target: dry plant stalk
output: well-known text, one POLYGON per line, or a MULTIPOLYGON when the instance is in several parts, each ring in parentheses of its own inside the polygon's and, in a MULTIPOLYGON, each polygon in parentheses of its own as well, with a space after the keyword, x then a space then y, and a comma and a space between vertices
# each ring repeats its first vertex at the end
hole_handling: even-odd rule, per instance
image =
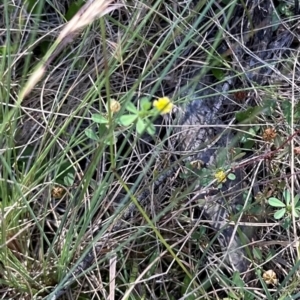
POLYGON ((22 90, 19 96, 19 105, 23 100, 31 91, 34 87, 44 75, 46 70, 49 65, 54 59, 66 46, 72 42, 79 33, 81 29, 92 23, 95 19, 99 18, 116 9, 122 6, 121 4, 116 4, 109 6, 113 0, 89 0, 76 14, 63 28, 61 32, 51 48, 48 51, 45 56, 43 61, 39 64, 29 78, 25 86, 22 90))

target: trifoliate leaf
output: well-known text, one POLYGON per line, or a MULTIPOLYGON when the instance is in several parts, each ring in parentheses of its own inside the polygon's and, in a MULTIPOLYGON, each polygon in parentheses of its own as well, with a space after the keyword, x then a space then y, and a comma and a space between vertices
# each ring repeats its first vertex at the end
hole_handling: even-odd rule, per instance
POLYGON ((284 208, 281 209, 275 212, 274 217, 276 219, 281 219, 284 215, 286 211, 286 209, 284 208))
POLYGON ((286 204, 289 205, 291 201, 291 195, 289 191, 288 190, 284 190, 283 195, 286 201, 286 204))
POLYGON ((268 199, 268 202, 270 206, 277 207, 284 207, 286 206, 283 202, 278 199, 274 197, 272 197, 268 199))
POLYGON ((93 114, 92 116, 92 120, 96 123, 103 124, 107 124, 108 122, 108 120, 106 118, 99 114, 93 114))
POLYGON ((140 100, 140 102, 141 110, 146 111, 148 111, 151 107, 152 104, 151 103, 148 98, 144 97, 140 100))
POLYGON ((63 181, 64 179, 64 184, 67 186, 72 186, 74 183, 75 178, 75 174, 74 173, 70 173, 70 172, 64 177, 63 181))
POLYGON ((137 133, 142 134, 145 130, 147 126, 144 121, 140 118, 138 118, 136 126, 137 133))
POLYGON ((236 175, 233 173, 229 173, 227 176, 228 179, 231 180, 235 180, 236 179, 236 175))
POLYGON ((129 126, 133 124, 136 120, 137 119, 137 115, 127 114, 129 115, 123 115, 119 118, 120 122, 123 126, 129 126))
POLYGON ((99 141, 99 138, 98 137, 92 129, 88 128, 86 129, 85 130, 85 135, 89 138, 95 141, 99 141))
POLYGON ((149 135, 153 136, 154 135, 156 131, 155 132, 155 128, 153 124, 150 124, 148 125, 146 130, 149 135))
POLYGON ((135 105, 131 102, 127 102, 126 105, 126 109, 130 112, 134 114, 137 114, 138 112, 138 110, 135 105))

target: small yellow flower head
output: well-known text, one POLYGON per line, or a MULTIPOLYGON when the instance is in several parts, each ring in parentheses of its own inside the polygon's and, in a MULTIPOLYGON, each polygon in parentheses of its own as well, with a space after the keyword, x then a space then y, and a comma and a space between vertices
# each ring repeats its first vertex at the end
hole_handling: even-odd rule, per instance
POLYGON ((215 178, 216 178, 218 183, 222 183, 226 182, 226 173, 222 170, 220 170, 215 173, 215 178))
POLYGON ((159 98, 153 102, 153 106, 161 113, 159 114, 165 114, 171 112, 172 108, 173 108, 173 104, 169 98, 167 97, 162 97, 160 98, 159 98))
POLYGON ((113 99, 111 99, 110 104, 110 109, 112 113, 115 113, 119 111, 121 107, 120 103, 117 101, 113 99))

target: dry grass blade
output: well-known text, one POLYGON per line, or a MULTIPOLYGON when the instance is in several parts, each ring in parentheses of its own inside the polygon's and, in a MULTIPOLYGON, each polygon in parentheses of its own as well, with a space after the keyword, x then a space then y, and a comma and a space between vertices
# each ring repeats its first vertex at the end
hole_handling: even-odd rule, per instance
POLYGON ((69 44, 70 44, 79 33, 81 29, 92 23, 96 18, 102 17, 112 11, 122 6, 123 5, 117 4, 108 7, 112 0, 96 0, 87 2, 69 22, 65 26, 54 43, 45 56, 44 60, 38 65, 36 69, 30 77, 19 97, 19 104, 27 96, 43 76, 48 66, 59 53, 69 44))
MULTIPOLYGON (((90 1, 85 4, 78 12, 66 25, 60 34, 57 40, 60 42, 63 42, 65 38, 67 39, 79 30, 86 26, 90 24, 97 18, 99 18, 105 15, 111 11, 122 6, 116 4, 108 8, 108 6, 113 0, 96 0, 94 1, 90 1)), ((72 36, 70 40, 73 40, 72 36)))
POLYGON ((110 259, 110 266, 109 270, 110 276, 110 281, 109 285, 110 289, 109 288, 110 292, 109 299, 112 300, 116 299, 115 298, 116 280, 116 274, 117 262, 117 258, 118 257, 114 256, 110 259))

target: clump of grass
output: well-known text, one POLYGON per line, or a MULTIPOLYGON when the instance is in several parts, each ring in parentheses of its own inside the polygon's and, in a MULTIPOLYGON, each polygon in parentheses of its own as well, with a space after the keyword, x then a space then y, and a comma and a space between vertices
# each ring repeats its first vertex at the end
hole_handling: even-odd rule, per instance
MULTIPOLYGON (((297 288, 298 249, 295 243, 298 233, 297 215, 290 214, 289 228, 283 228, 267 205, 267 199, 279 196, 286 187, 292 191, 299 188, 294 176, 298 171, 298 163, 293 148, 297 141, 291 140, 291 148, 281 147, 294 133, 294 126, 299 119, 297 105, 297 82, 294 75, 298 72, 297 56, 291 51, 290 56, 281 62, 286 73, 271 87, 258 86, 247 88, 247 97, 253 97, 256 105, 236 116, 241 125, 234 128, 241 133, 241 149, 233 149, 232 157, 243 157, 243 153, 254 149, 257 156, 251 165, 247 160, 231 165, 218 166, 223 175, 232 167, 247 167, 250 185, 244 188, 248 196, 257 185, 262 191, 244 213, 246 226, 251 227, 254 219, 267 222, 258 233, 261 243, 249 248, 256 276, 251 283, 256 287, 257 295, 244 280, 243 275, 220 270, 219 263, 222 259, 213 254, 217 244, 204 220, 198 217, 195 223, 191 211, 198 215, 196 204, 187 202, 190 191, 185 182, 190 179, 176 173, 151 196, 146 206, 141 208, 142 214, 132 217, 132 224, 111 235, 110 230, 120 218, 129 201, 150 187, 157 177, 171 167, 170 158, 171 154, 166 145, 170 138, 169 131, 155 125, 154 119, 171 104, 162 95, 171 95, 172 104, 180 106, 186 99, 176 99, 179 85, 193 90, 194 81, 188 79, 197 69, 198 81, 209 74, 219 81, 235 69, 234 61, 220 56, 216 51, 224 39, 234 39, 227 29, 226 19, 230 19, 235 3, 199 1, 195 4, 161 0, 116 4, 109 1, 51 1, 27 1, 20 5, 14 1, 6 0, 0 8, 5 35, 1 35, 0 96, 1 100, 0 119, 1 160, 0 175, 1 220, 0 245, 0 299, 46 299, 62 289, 69 275, 83 260, 86 253, 108 237, 107 243, 98 254, 98 260, 78 278, 73 279, 72 297, 114 299, 213 299, 217 297, 233 299, 258 299, 262 293, 271 299, 296 294, 297 288), (263 272, 269 270, 276 272, 279 281, 265 282, 263 272), (165 133, 143 143, 143 131, 153 135, 159 129, 165 133), (266 128, 276 128, 276 138, 267 140, 264 136, 266 128), (158 110, 154 113, 150 104, 160 98, 155 104, 158 110), (278 149, 271 158, 264 154, 272 151, 278 149), (265 214, 256 214, 259 209, 266 210, 265 214), (211 41, 209 33, 214 32, 215 39, 211 41), (278 267, 280 259, 287 263, 278 267), (274 282, 278 283, 279 290, 275 291, 274 282)), ((243 103, 244 89, 239 89, 237 98, 243 103)), ((284 22, 282 13, 277 16, 276 22, 284 22)), ((243 69, 238 76, 243 80, 243 69)))

